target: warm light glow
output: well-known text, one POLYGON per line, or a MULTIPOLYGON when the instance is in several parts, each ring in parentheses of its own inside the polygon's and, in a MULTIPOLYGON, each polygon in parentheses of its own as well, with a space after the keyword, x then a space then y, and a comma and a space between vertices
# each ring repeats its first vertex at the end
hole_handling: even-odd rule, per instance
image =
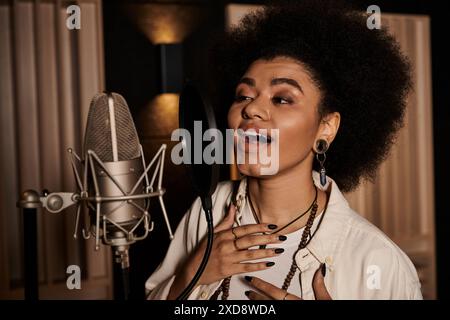
POLYGON ((170 93, 166 94, 160 94, 150 101, 146 107, 141 110, 139 117, 139 128, 145 136, 164 137, 170 137, 173 130, 178 129, 178 119, 179 95, 170 93))
POLYGON ((255 11, 262 8, 262 6, 260 5, 237 4, 228 4, 225 8, 225 24, 227 29, 231 29, 233 27, 237 26, 243 17, 247 14, 255 11))
POLYGON ((150 107, 154 113, 160 113, 166 117, 173 118, 178 121, 179 94, 167 93, 163 94, 159 94, 150 102, 150 107))
POLYGON ((125 6, 131 19, 153 44, 158 44, 181 43, 184 39, 196 26, 200 19, 202 9, 197 6, 166 4, 134 4, 125 6))

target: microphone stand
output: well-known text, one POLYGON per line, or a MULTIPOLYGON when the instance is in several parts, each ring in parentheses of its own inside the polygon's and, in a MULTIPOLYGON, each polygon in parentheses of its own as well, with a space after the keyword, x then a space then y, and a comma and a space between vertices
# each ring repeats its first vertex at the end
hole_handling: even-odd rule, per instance
POLYGON ((37 231, 37 209, 42 207, 39 194, 34 190, 27 190, 22 194, 21 199, 17 203, 17 207, 22 208, 23 220, 24 244, 24 271, 25 283, 24 288, 25 296, 25 300, 29 300, 33 301, 38 300, 39 296, 38 278, 37 231))
POLYGON ((114 288, 114 300, 119 301, 126 301, 130 299, 131 290, 130 289, 130 270, 129 266, 124 268, 122 267, 120 263, 117 263, 117 257, 113 256, 113 266, 114 288))
MULTIPOLYGON (((39 299, 38 271, 37 222, 37 209, 43 207, 38 191, 32 190, 28 190, 22 193, 21 198, 17 203, 17 207, 21 208, 23 216, 24 248, 24 276, 25 280, 24 289, 25 300, 34 301, 39 299)), ((116 269, 116 265, 120 269, 120 280, 117 276, 119 272, 114 270, 114 295, 116 300, 128 300, 130 296, 129 265, 128 254, 128 246, 125 248, 118 246, 114 248, 114 269, 116 269)), ((48 195, 48 191, 44 191, 44 196, 48 195)))
MULTIPOLYGON (((130 245, 122 245, 112 246, 113 256, 113 266, 114 288, 114 300, 125 301, 129 300, 131 292, 130 289, 130 273, 129 250, 130 245)), ((119 232, 119 235, 125 236, 124 234, 119 232)))
MULTIPOLYGON (((42 198, 36 190, 25 190, 16 205, 22 209, 24 228, 25 300, 38 300, 38 285, 37 208, 43 208, 52 213, 58 213, 73 205, 77 205, 77 215, 75 225, 74 239, 76 238, 82 205, 95 211, 95 249, 98 250, 100 245, 100 233, 103 244, 113 247, 114 266, 121 265, 120 278, 114 276, 115 297, 119 297, 118 292, 122 292, 119 300, 126 300, 130 297, 129 264, 129 246, 137 241, 145 239, 153 229, 153 222, 148 211, 150 198, 157 197, 159 201, 169 233, 170 240, 173 236, 162 197, 166 190, 162 188, 162 178, 166 146, 164 143, 147 166, 146 164, 142 148, 140 160, 135 161, 142 161, 143 172, 133 186, 131 191, 125 192, 122 186, 106 166, 93 151, 88 150, 86 158, 90 161, 83 168, 83 182, 77 168, 77 161, 81 163, 81 158, 71 149, 67 149, 71 156, 71 160, 79 192, 58 192, 50 193, 44 189, 42 198), (133 224, 132 229, 127 229, 119 223, 109 219, 106 214, 101 214, 101 205, 112 201, 126 201, 134 205, 143 215, 133 224), (100 167, 122 194, 109 196, 101 194, 95 171, 96 165, 100 167), (92 178, 95 192, 90 196, 88 192, 88 174, 90 168, 92 172, 92 178), (144 179, 145 191, 136 194, 137 189, 144 179), (145 206, 143 207, 132 201, 145 199, 145 206), (153 166, 154 170, 150 180, 148 173, 153 166), (138 234, 137 227, 142 227, 144 231, 138 234), (114 230, 110 231, 107 226, 111 226, 114 230)), ((82 234, 84 239, 89 239, 92 234, 91 225, 87 229, 87 235, 83 227, 82 234)))

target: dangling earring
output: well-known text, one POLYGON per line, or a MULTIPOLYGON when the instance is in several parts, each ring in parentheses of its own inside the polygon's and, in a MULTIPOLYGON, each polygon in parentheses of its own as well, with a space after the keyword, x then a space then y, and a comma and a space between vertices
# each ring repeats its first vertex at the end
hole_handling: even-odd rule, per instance
POLYGON ((316 141, 316 158, 320 165, 320 182, 322 186, 325 186, 327 182, 326 175, 326 170, 324 166, 324 165, 326 158, 326 152, 328 149, 328 142, 324 139, 320 139, 316 141))

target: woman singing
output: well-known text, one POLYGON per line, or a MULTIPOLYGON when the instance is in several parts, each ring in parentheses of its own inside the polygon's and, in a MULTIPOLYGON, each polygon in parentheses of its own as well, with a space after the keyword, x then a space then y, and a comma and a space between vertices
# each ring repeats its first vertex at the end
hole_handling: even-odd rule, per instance
MULTIPOLYGON (((238 168, 243 177, 239 182, 221 182, 213 195, 213 214, 215 225, 214 244, 208 265, 188 299, 267 299, 286 300, 309 299, 422 299, 417 273, 409 258, 382 232, 350 208, 342 193, 355 189, 364 178, 373 178, 379 165, 386 157, 398 130, 402 125, 407 96, 411 85, 409 65, 394 39, 383 29, 368 29, 367 16, 335 1, 313 0, 271 5, 246 16, 238 26, 228 31, 212 52, 226 103, 228 127, 242 132, 236 136, 236 144, 246 156, 260 148, 276 144, 279 151, 278 169, 275 174, 262 174, 263 163, 239 163, 238 168)), ((164 260, 146 283, 149 299, 175 299, 191 280, 199 265, 206 247, 206 224, 198 198, 181 221, 164 260)))

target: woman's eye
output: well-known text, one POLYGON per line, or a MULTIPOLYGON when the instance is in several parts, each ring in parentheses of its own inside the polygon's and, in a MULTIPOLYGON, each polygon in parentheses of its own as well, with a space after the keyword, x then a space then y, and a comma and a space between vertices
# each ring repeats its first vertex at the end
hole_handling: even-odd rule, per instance
POLYGON ((236 102, 240 102, 248 100, 251 100, 252 98, 247 96, 239 95, 235 97, 234 101, 236 102))
POLYGON ((291 104, 293 102, 292 99, 283 97, 273 97, 272 99, 275 104, 291 104))

